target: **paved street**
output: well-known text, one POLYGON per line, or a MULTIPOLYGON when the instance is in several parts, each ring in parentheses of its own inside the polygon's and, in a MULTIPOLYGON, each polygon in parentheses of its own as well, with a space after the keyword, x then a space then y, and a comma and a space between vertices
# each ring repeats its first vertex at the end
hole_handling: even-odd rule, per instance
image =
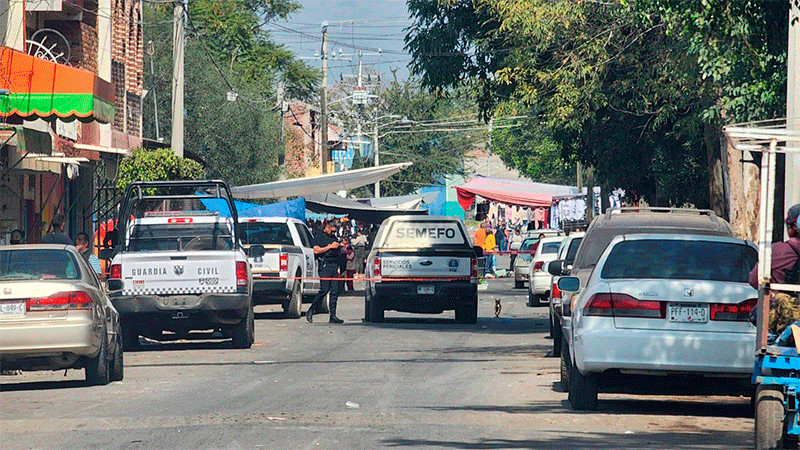
POLYGON ((0 377, 0 429, 4 448, 254 448, 364 448, 414 446, 452 448, 548 448, 583 447, 618 448, 715 448, 752 447, 752 422, 748 397, 669 397, 601 394, 599 412, 572 412, 559 385, 558 360, 548 356, 552 342, 547 336, 547 307, 527 308, 525 290, 513 290, 511 279, 490 280, 489 290, 481 291, 478 325, 456 325, 452 312, 439 316, 422 316, 387 312, 386 324, 362 323, 363 295, 343 297, 339 316, 346 320, 345 325, 329 325, 322 314, 315 317, 319 323, 282 319, 275 307, 257 307, 256 344, 249 350, 231 350, 229 342, 148 343, 139 351, 125 353, 125 380, 101 387, 85 387, 83 371, 30 373, 0 377), (494 318, 494 298, 503 298, 501 318, 494 318))

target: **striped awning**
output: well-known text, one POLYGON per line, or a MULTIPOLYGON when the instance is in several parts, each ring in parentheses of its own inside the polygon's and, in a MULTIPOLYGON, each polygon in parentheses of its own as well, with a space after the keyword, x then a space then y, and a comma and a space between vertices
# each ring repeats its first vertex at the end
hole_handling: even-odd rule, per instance
POLYGON ((68 121, 76 119, 86 122, 95 120, 106 124, 114 120, 114 85, 87 71, 41 59, 7 47, 0 47, 0 89, 8 91, 0 94, 0 117, 18 116, 24 118, 60 119, 68 121))

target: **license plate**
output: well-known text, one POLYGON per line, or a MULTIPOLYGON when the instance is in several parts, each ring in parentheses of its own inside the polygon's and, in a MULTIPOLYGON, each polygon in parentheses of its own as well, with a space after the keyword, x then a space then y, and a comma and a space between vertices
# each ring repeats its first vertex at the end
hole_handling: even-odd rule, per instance
POLYGON ((424 286, 417 286, 417 293, 420 295, 433 295, 435 292, 435 288, 436 287, 432 286, 422 285, 424 286))
POLYGON ((680 322, 703 323, 708 322, 709 312, 708 304, 688 303, 669 303, 667 310, 668 317, 671 322, 680 322))
POLYGON ((26 309, 26 303, 23 301, 19 301, 15 302, 4 302, 0 303, 0 316, 24 316, 26 309))

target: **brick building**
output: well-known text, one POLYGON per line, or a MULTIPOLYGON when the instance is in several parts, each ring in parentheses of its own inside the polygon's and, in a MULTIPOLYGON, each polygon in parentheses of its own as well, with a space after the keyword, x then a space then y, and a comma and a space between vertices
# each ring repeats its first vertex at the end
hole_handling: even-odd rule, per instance
POLYGON ((53 215, 60 212, 68 217, 67 233, 73 237, 80 231, 92 232, 113 213, 116 198, 114 186, 121 157, 142 143, 141 99, 142 95, 142 6, 139 0, 0 0, 0 136, 0 243, 5 242, 11 229, 23 229, 28 242, 38 242, 53 215))

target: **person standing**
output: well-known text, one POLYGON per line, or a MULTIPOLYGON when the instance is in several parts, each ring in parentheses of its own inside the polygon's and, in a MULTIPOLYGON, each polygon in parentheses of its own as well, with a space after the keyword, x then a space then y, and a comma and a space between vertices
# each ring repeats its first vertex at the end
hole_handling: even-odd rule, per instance
POLYGON ((98 276, 98 277, 102 274, 102 270, 99 258, 94 254, 90 245, 89 244, 89 237, 87 233, 83 232, 80 232, 76 235, 75 246, 79 251, 86 261, 93 269, 98 276))
MULTIPOLYGON (((790 284, 795 283, 800 283, 800 280, 795 279, 792 270, 800 257, 800 231, 798 231, 798 217, 800 217, 800 203, 789 208, 785 222, 789 239, 783 242, 776 242, 772 244, 772 258, 770 282, 780 284, 786 283, 790 284)), ((756 289, 758 289, 758 265, 756 265, 749 274, 749 284, 756 289)))
POLYGON ((482 248, 484 247, 485 241, 487 234, 486 229, 486 225, 482 223, 479 228, 474 234, 474 245, 482 248))
POLYGON ((352 292, 356 289, 354 289, 353 279, 355 271, 355 252, 352 246, 349 241, 349 238, 345 238, 344 242, 344 246, 342 252, 345 256, 346 259, 344 272, 345 276, 345 287, 348 292, 352 292))
POLYGON ((58 244, 73 245, 74 241, 67 236, 63 231, 65 222, 65 216, 62 214, 56 214, 52 219, 50 225, 50 232, 41 238, 41 243, 47 243, 58 244))
POLYGON ((362 229, 360 227, 356 233, 356 238, 352 242, 355 254, 355 268, 354 266, 355 273, 363 273, 364 269, 365 251, 367 244, 367 239, 362 229))
POLYGON ((329 323, 343 323, 343 321, 336 316, 336 309, 339 291, 338 271, 339 267, 340 244, 336 237, 336 230, 333 221, 327 221, 324 226, 323 233, 316 233, 313 243, 313 247, 314 253, 320 262, 319 275, 321 279, 320 284, 320 288, 306 314, 306 318, 309 323, 313 323, 313 316, 320 307, 325 296, 330 294, 329 309, 330 314, 329 323))
POLYGON ((517 256, 517 252, 520 250, 523 239, 523 237, 521 234, 521 230, 518 226, 514 231, 510 238, 509 250, 512 252, 510 256, 510 262, 509 271, 513 270, 514 263, 517 256))
POLYGON ((486 231, 486 235, 483 247, 486 258, 485 274, 494 273, 494 259, 495 257, 494 252, 496 248, 496 243, 494 235, 490 227, 486 231))

